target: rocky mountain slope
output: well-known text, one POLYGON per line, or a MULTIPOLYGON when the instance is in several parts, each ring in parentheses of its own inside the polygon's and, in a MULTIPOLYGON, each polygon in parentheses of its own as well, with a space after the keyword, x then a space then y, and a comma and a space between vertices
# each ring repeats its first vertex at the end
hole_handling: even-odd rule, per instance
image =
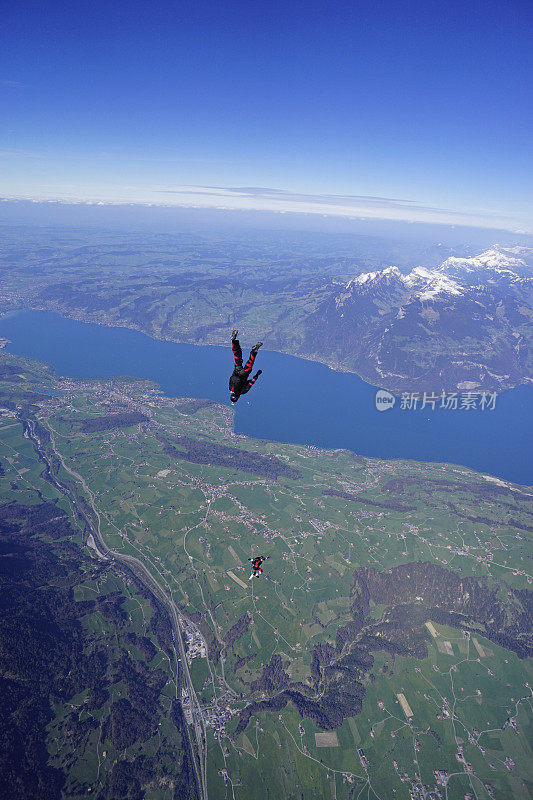
POLYGON ((380 271, 362 274, 345 284, 337 285, 329 298, 305 321, 306 332, 304 349, 309 353, 331 359, 346 369, 354 370, 371 382, 398 391, 412 390, 473 389, 496 390, 531 381, 533 364, 530 344, 533 301, 533 273, 530 250, 520 255, 495 247, 473 258, 448 258, 437 270, 417 267, 407 274, 392 266, 380 271))

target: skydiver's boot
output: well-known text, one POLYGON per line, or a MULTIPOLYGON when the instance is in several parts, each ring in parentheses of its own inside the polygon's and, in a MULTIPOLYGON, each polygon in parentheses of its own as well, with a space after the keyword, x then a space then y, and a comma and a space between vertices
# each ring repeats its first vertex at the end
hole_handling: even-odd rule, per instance
POLYGON ((231 337, 231 341, 233 341, 237 338, 238 334, 238 330, 236 329, 232 331, 231 337))
POLYGON ((252 348, 251 352, 254 353, 256 353, 263 344, 263 343, 264 342, 260 341, 252 348))

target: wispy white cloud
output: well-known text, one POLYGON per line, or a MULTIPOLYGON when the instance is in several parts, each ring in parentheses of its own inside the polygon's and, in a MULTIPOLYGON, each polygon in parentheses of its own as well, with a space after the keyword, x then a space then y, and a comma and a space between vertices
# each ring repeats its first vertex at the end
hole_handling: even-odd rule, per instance
POLYGON ((183 186, 156 190, 160 194, 174 195, 179 198, 178 205, 195 204, 235 209, 252 209, 285 212, 305 213, 357 218, 374 218, 415 222, 426 222, 500 228, 515 230, 518 224, 516 219, 502 211, 475 209, 467 211, 428 205, 413 199, 383 197, 367 195, 308 194, 291 192, 286 190, 255 187, 183 186))
POLYGON ((87 187, 82 191, 79 185, 50 186, 38 193, 28 189, 15 193, 2 188, 0 183, 0 191, 4 198, 39 201, 113 205, 130 204, 169 207, 212 208, 220 210, 238 210, 315 215, 326 217, 338 217, 358 220, 373 219, 480 227, 533 233, 533 223, 523 217, 514 216, 503 211, 480 209, 454 209, 428 205, 410 198, 384 197, 368 195, 305 194, 281 189, 260 187, 174 186, 161 187, 102 185, 87 187))

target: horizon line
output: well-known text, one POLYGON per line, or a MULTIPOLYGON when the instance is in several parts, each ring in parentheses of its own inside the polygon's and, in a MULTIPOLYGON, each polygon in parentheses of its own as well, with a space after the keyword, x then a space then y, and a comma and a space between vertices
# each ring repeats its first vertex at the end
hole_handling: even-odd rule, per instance
POLYGON ((215 187, 224 194, 209 193, 214 187, 201 187, 186 186, 178 189, 156 189, 155 194, 173 194, 181 196, 181 202, 164 202, 160 199, 86 197, 72 196, 47 196, 16 194, 0 195, 0 203, 29 203, 37 205, 59 205, 70 206, 187 209, 224 212, 250 212, 282 215, 286 214, 368 222, 374 221, 405 224, 438 225, 445 227, 467 227, 507 232, 523 236, 533 236, 533 227, 529 230, 525 229, 523 223, 495 212, 463 212, 429 206, 408 207, 417 202, 412 200, 393 201, 389 198, 358 195, 306 195, 286 190, 260 189, 260 196, 256 187, 237 188, 215 187), (239 197, 256 201, 274 195, 284 199, 290 198, 283 208, 265 205, 245 205, 239 197), (332 207, 332 198, 370 200, 373 207, 363 208, 346 205, 332 207), (235 204, 220 204, 224 200, 237 200, 235 204), (380 199, 385 205, 385 209, 378 207, 380 199), (204 198, 204 202, 197 202, 200 195, 204 198), (206 202, 205 197, 212 197, 212 202, 206 202))

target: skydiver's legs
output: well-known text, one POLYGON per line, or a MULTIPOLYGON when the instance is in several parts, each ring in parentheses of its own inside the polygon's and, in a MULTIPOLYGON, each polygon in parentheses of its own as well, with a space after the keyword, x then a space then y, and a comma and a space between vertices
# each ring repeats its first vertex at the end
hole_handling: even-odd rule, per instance
MULTIPOLYGON (((252 371, 253 365, 258 351, 252 350, 250 354, 249 358, 244 368, 245 372, 249 375, 252 371)), ((242 366, 242 361, 241 364, 242 366)))
POLYGON ((248 360, 244 368, 246 373, 250 374, 256 357, 259 349, 263 344, 260 340, 252 349, 248 360))
POLYGON ((234 357, 234 361, 235 367, 242 367, 242 350, 238 339, 234 339, 232 342, 232 349, 234 357))

